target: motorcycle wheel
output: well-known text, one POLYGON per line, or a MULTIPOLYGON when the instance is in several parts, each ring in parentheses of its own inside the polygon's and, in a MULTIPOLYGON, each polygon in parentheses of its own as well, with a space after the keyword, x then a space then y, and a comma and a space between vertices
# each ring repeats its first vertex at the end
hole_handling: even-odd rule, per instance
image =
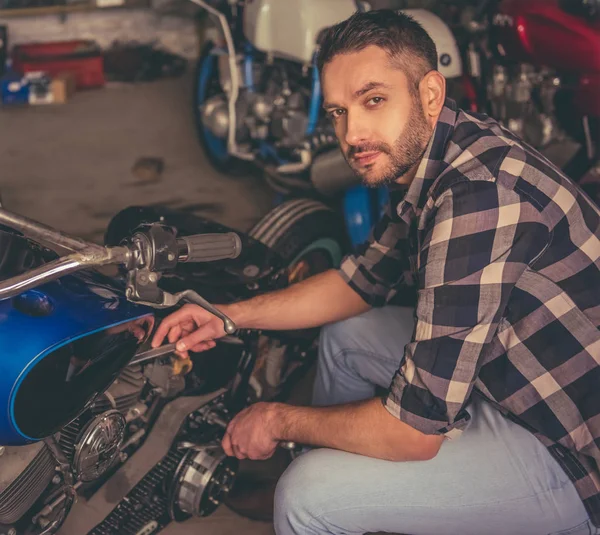
POLYGON ((332 209, 319 201, 301 198, 288 201, 281 203, 267 214, 250 230, 249 235, 275 251, 287 262, 291 272, 306 258, 317 252, 325 263, 319 268, 315 267, 310 271, 310 275, 338 266, 347 247, 347 239, 342 221, 332 209))
POLYGON ((217 56, 211 53, 215 45, 210 41, 204 45, 196 66, 194 77, 193 102, 194 118, 197 136, 207 158, 213 167, 223 173, 235 176, 249 173, 251 170, 249 164, 233 157, 228 153, 226 140, 213 134, 208 127, 204 125, 202 115, 202 107, 210 99, 224 93, 220 83, 217 56))
MULTIPOLYGON (((346 234, 341 220, 334 211, 322 203, 308 199, 296 199, 280 204, 260 220, 250 232, 250 236, 260 241, 278 253, 288 265, 288 284, 294 284, 329 269, 338 267, 348 248, 346 234)), ((259 354, 250 383, 256 395, 256 400, 270 400, 284 396, 315 360, 318 335, 318 328, 292 332, 292 340, 297 336, 300 343, 285 343, 263 334, 259 341, 259 354)))

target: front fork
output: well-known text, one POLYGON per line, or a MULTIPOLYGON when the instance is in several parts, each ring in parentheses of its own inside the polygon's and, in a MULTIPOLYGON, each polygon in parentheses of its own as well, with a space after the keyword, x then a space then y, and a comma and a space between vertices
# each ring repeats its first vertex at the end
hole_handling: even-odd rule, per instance
POLYGON ((386 187, 380 187, 375 190, 362 185, 358 185, 346 191, 343 202, 344 217, 346 223, 346 227, 353 249, 365 242, 369 237, 372 227, 381 217, 389 200, 389 193, 386 187))

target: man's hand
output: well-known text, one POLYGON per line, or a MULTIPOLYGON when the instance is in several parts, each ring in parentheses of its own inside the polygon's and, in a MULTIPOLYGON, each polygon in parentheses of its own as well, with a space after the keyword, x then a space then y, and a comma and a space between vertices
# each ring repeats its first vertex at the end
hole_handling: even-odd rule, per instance
POLYGON ((226 335, 222 320, 197 305, 187 304, 163 320, 152 339, 152 347, 159 347, 167 336, 170 343, 178 342, 176 348, 179 355, 184 358, 189 358, 188 351, 201 352, 215 347, 215 340, 226 335))
POLYGON ((278 445, 279 441, 275 433, 276 423, 276 411, 274 403, 259 402, 250 406, 239 413, 232 419, 228 426, 222 442, 223 449, 228 456, 234 456, 240 459, 263 460, 270 458, 274 453, 278 445))

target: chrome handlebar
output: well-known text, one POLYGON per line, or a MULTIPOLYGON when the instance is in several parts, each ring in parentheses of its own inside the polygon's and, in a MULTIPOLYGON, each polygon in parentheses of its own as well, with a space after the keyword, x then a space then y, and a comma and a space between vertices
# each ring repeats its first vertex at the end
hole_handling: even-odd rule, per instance
POLYGON ((24 273, 0 282, 0 300, 11 298, 23 292, 83 269, 112 264, 129 264, 131 257, 131 253, 128 247, 103 247, 63 233, 36 221, 0 208, 0 224, 20 232, 24 236, 58 253, 71 252, 67 256, 63 256, 55 260, 24 273))
POLYGON ((59 253, 67 251, 74 252, 81 252, 87 250, 91 250, 102 251, 107 248, 86 241, 80 238, 70 236, 51 227, 21 215, 13 213, 1 207, 0 208, 0 224, 15 230, 21 233, 25 236, 59 253))
POLYGON ((178 262, 195 261, 210 261, 237 257, 241 251, 240 237, 233 233, 191 236, 176 240, 175 234, 160 224, 150 225, 148 231, 135 234, 129 244, 115 247, 100 246, 66 234, 33 220, 0 208, 0 225, 19 231, 24 236, 60 254, 66 252, 71 253, 26 272, 0 282, 0 301, 14 297, 24 292, 81 270, 109 265, 123 265, 128 271, 126 297, 130 301, 156 308, 172 307, 183 301, 197 304, 222 320, 226 333, 231 334, 237 329, 234 322, 192 290, 188 290, 172 295, 160 289, 157 284, 164 270, 174 269, 178 262))
POLYGON ((104 254, 99 254, 95 251, 89 253, 85 251, 60 258, 21 274, 0 282, 0 301, 6 299, 14 297, 26 291, 83 269, 97 267, 110 264, 120 264, 122 257, 128 255, 129 250, 125 248, 105 248, 104 254))

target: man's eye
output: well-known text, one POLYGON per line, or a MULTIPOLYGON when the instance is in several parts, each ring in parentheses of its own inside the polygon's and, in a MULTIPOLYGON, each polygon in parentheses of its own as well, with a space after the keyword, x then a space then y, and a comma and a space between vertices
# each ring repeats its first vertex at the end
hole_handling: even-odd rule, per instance
POLYGON ((375 105, 379 104, 385 100, 381 97, 373 97, 367 101, 367 104, 371 104, 375 105))
POLYGON ((338 118, 342 115, 343 115, 344 110, 342 109, 335 109, 329 112, 329 114, 330 118, 334 119, 338 118))

